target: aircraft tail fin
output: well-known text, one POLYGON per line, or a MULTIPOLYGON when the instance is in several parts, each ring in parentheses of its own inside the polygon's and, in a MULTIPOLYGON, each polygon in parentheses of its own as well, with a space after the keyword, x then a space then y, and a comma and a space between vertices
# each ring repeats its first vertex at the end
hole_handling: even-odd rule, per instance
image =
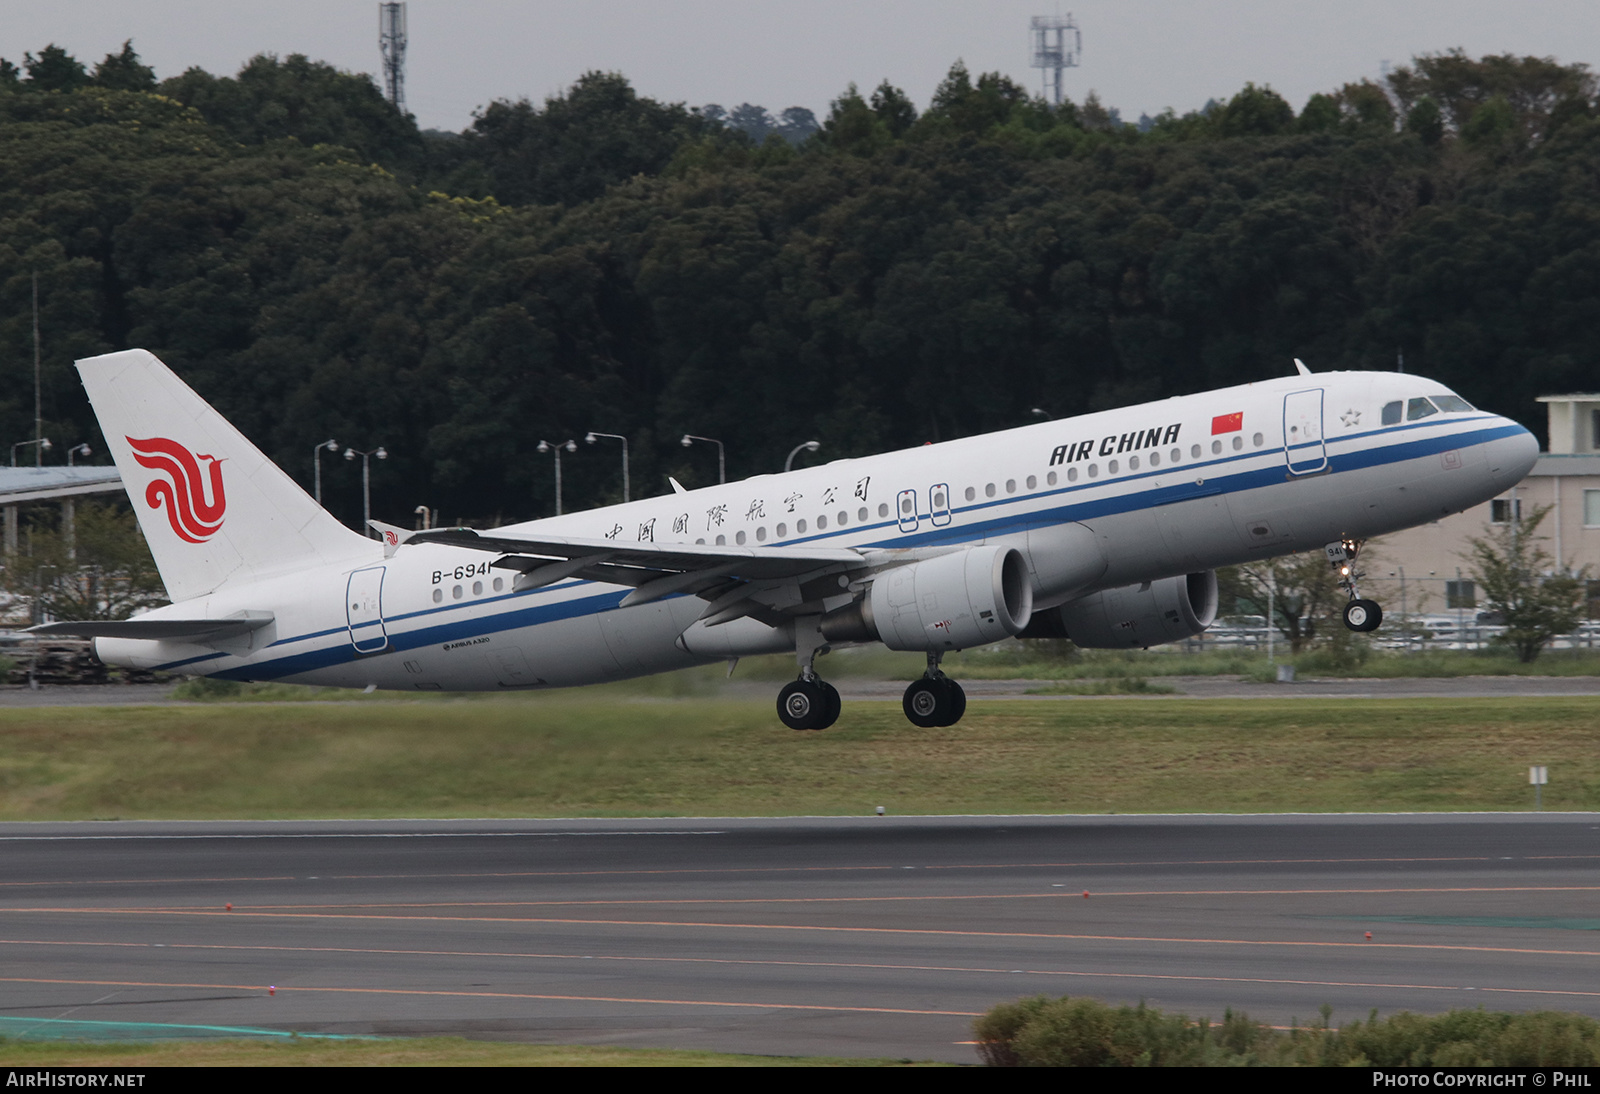
POLYGON ((178 602, 202 596, 228 584, 348 557, 379 545, 342 525, 156 357, 145 350, 131 350, 77 361, 78 370, 171 600, 178 602))

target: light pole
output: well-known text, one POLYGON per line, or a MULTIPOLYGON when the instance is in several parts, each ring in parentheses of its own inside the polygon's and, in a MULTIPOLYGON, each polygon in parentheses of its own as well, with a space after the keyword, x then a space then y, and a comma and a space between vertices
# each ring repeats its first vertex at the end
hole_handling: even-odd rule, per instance
POLYGON ((347 461, 352 461, 360 456, 363 466, 363 518, 362 533, 370 537, 374 535, 370 527, 370 471, 369 458, 375 456, 381 460, 386 459, 388 455, 385 448, 381 446, 374 450, 368 451, 359 451, 347 446, 344 451, 344 456, 347 461))
POLYGON ((624 503, 630 502, 630 496, 628 450, 628 443, 626 438, 620 435, 591 431, 586 436, 586 443, 595 444, 599 438, 618 439, 622 445, 622 462, 624 503))
POLYGON ((726 480, 725 471, 725 454, 723 441, 696 435, 685 434, 681 442, 683 447, 687 448, 692 446, 693 441, 697 440, 717 445, 719 466, 719 484, 725 484, 726 480))
POLYGON ((820 448, 820 442, 815 440, 810 440, 797 446, 789 453, 784 466, 785 473, 790 472, 795 457, 802 451, 817 452, 820 448))
MULTIPOLYGON (((70 561, 76 560, 75 528, 75 500, 69 497, 62 499, 62 525, 67 547, 67 556, 70 561)), ((69 468, 74 466, 74 457, 78 455, 89 456, 93 451, 87 443, 81 443, 69 448, 67 452, 69 468)))
POLYGON ((556 515, 560 516, 563 512, 562 489, 561 452, 564 450, 571 453, 576 451, 576 442, 570 439, 559 444, 554 444, 541 440, 536 448, 539 453, 554 452, 555 485, 556 493, 556 515))
POLYGON ((52 444, 48 437, 14 443, 11 447, 11 467, 17 467, 17 452, 18 448, 30 445, 38 445, 36 465, 42 465, 42 453, 51 450, 52 444))
POLYGON ((321 451, 339 452, 339 446, 336 440, 330 439, 315 446, 313 451, 314 465, 314 497, 319 506, 322 504, 322 482, 320 466, 321 451))

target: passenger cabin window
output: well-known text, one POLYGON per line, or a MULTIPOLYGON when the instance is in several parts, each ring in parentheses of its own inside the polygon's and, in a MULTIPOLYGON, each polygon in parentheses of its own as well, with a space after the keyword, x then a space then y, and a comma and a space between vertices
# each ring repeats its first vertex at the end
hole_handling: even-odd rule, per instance
POLYGON ((1407 406, 1407 421, 1413 421, 1437 414, 1438 410, 1429 399, 1422 397, 1409 399, 1407 406))
POLYGON ((1402 420, 1402 402, 1394 401, 1384 405, 1381 414, 1381 423, 1386 426, 1397 424, 1402 420))

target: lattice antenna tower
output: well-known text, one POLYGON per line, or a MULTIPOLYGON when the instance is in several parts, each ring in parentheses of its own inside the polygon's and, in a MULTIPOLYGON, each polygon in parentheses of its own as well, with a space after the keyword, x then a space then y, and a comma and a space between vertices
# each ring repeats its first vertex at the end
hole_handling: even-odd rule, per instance
POLYGON ((1044 96, 1058 107, 1062 101, 1062 73, 1067 68, 1078 67, 1081 55, 1081 33, 1071 14, 1063 16, 1033 16, 1031 22, 1032 58, 1031 67, 1043 69, 1044 96))
POLYGON ((406 25, 406 3, 380 3, 380 50, 383 61, 385 90, 387 98, 401 113, 405 113, 404 81, 404 57, 407 44, 406 25))

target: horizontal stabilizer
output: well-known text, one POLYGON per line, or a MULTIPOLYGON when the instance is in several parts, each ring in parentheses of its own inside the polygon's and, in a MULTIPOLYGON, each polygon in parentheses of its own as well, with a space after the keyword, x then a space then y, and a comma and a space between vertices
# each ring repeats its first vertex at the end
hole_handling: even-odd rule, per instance
POLYGON ((203 644, 235 637, 263 627, 274 621, 274 613, 261 611, 245 611, 222 619, 151 619, 111 620, 47 623, 27 629, 24 633, 36 636, 70 636, 92 638, 111 638, 190 642, 203 644))

